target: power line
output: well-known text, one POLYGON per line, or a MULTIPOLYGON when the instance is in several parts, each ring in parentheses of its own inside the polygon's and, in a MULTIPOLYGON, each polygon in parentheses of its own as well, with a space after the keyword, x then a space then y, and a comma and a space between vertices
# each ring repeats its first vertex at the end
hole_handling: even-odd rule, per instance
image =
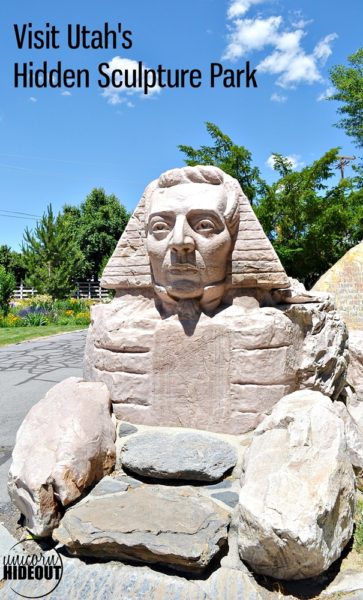
POLYGON ((28 220, 33 220, 37 221, 37 218, 33 217, 20 216, 14 215, 5 214, 1 214, 1 211, 0 213, 0 217, 7 218, 14 218, 28 220))
POLYGON ((11 211, 3 209, 0 209, 0 212, 3 212, 13 214, 24 215, 38 218, 42 218, 38 215, 33 214, 29 213, 16 211, 11 211))

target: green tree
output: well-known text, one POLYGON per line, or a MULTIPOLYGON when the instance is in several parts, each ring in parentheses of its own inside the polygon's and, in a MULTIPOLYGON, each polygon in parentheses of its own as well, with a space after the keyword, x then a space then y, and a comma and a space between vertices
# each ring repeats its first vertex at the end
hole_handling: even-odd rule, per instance
POLYGON ((342 104, 337 110, 342 117, 337 125, 345 130, 348 136, 354 138, 355 144, 359 147, 363 147, 363 48, 361 48, 348 57, 349 66, 341 65, 337 65, 333 67, 330 73, 331 80, 337 91, 328 99, 341 102, 342 104))
POLYGON ((84 255, 85 265, 85 271, 88 278, 92 278, 96 280, 100 277, 105 262, 111 255, 129 219, 130 215, 125 208, 119 201, 115 195, 106 195, 104 189, 100 188, 94 188, 81 205, 77 237, 80 249, 84 255))
POLYGON ((24 267, 22 254, 14 251, 7 245, 0 245, 0 263, 5 269, 7 271, 13 274, 17 282, 20 283, 25 278, 26 272, 25 265, 24 267))
POLYGON ((46 212, 37 223, 34 232, 26 227, 22 246, 24 261, 29 274, 26 280, 28 284, 33 286, 41 293, 48 293, 54 298, 63 298, 70 294, 75 288, 75 282, 84 264, 84 258, 75 240, 73 228, 67 222, 68 214, 61 214, 55 218, 51 204, 49 205, 46 212))
POLYGON ((8 314, 10 306, 10 300, 13 292, 16 286, 16 283, 14 275, 6 270, 4 266, 0 266, 0 312, 5 316, 8 314))
POLYGON ((359 242, 363 236, 363 191, 354 189, 354 179, 345 179, 333 186, 328 183, 334 173, 339 149, 334 148, 312 164, 298 171, 293 171, 291 163, 279 154, 275 154, 275 168, 281 177, 275 183, 267 188, 265 197, 261 201, 256 209, 257 216, 289 275, 303 281, 308 288, 350 248, 359 242))
POLYGON ((238 146, 214 124, 210 122, 206 122, 206 128, 214 143, 214 146, 202 146, 198 149, 185 145, 179 145, 178 147, 186 156, 185 161, 188 166, 205 165, 213 165, 219 167, 225 172, 238 180, 249 200, 253 204, 257 202, 259 197, 265 192, 266 186, 265 182, 261 179, 259 170, 256 166, 252 166, 252 154, 243 146, 238 146))

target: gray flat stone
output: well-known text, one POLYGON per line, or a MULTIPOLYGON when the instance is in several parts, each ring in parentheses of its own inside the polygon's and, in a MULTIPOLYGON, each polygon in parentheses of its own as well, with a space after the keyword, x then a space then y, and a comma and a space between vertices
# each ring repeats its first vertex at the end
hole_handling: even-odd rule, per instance
MULTIPOLYGON (((70 559, 64 559, 64 568, 62 580, 59 585, 50 595, 44 597, 53 600, 62 600, 66 598, 74 600, 209 600, 205 592, 195 584, 180 577, 155 572, 147 567, 137 567, 112 563, 87 565, 75 558, 70 559)), ((15 587, 13 582, 6 582, 5 586, 1 588, 0 595, 5 600, 19 600, 20 596, 12 591, 10 587, 15 587)), ((26 597, 29 592, 29 581, 17 582, 15 589, 26 597)), ((36 585, 36 589, 39 596, 49 591, 49 584, 39 581, 36 585)))
POLYGON ((134 488, 139 487, 143 485, 143 482, 142 482, 135 478, 128 475, 122 474, 118 474, 120 475, 115 476, 115 479, 128 485, 128 487, 134 488))
POLYGON ((137 488, 101 497, 90 495, 77 505, 67 511, 58 528, 53 533, 53 538, 65 545, 70 553, 80 556, 98 557, 160 564, 184 571, 201 572, 219 552, 226 542, 230 514, 211 499, 200 494, 197 489, 190 486, 177 487, 153 485, 145 485, 137 488))
POLYGON ((121 457, 122 466, 142 476, 164 479, 176 479, 202 481, 215 481, 219 479, 229 470, 234 467, 237 461, 237 454, 235 449, 228 443, 212 435, 195 432, 184 432, 174 433, 155 431, 151 431, 133 436, 126 442, 122 450, 121 457))
POLYGON ((236 492, 226 491, 227 492, 223 492, 212 494, 212 498, 218 499, 220 501, 224 503, 230 507, 233 508, 237 505, 239 497, 239 496, 236 492))
POLYGON ((118 432, 118 437, 124 437, 137 432, 138 430, 136 426, 126 423, 122 423, 119 425, 118 432))
POLYGON ((205 489, 211 490, 218 489, 227 489, 231 487, 232 486, 232 482, 230 479, 226 479, 224 480, 216 483, 210 484, 205 486, 205 489))
POLYGON ((103 496, 109 494, 121 492, 128 490, 129 485, 128 483, 118 479, 108 476, 106 476, 95 486, 91 492, 92 496, 103 496))

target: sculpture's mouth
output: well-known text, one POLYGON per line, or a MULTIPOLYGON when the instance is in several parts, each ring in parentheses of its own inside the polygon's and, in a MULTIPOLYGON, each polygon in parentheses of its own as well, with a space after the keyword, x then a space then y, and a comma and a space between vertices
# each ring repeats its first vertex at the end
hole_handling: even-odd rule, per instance
POLYGON ((178 263, 171 265, 173 266, 167 270, 171 274, 176 274, 176 275, 181 273, 185 274, 187 272, 193 273, 197 273, 199 270, 196 266, 192 265, 189 263, 178 263))

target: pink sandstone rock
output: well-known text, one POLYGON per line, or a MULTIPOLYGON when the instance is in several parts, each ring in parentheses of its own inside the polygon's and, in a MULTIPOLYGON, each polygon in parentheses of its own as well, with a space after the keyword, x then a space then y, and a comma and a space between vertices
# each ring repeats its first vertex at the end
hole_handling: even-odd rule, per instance
POLYGON ((115 462, 115 426, 111 418, 109 392, 103 383, 85 382, 78 378, 71 377, 51 388, 43 399, 33 406, 18 431, 9 476, 8 486, 10 497, 25 517, 28 529, 38 536, 50 535, 59 522, 61 505, 66 506, 78 498, 86 488, 95 483, 112 470, 115 462))

